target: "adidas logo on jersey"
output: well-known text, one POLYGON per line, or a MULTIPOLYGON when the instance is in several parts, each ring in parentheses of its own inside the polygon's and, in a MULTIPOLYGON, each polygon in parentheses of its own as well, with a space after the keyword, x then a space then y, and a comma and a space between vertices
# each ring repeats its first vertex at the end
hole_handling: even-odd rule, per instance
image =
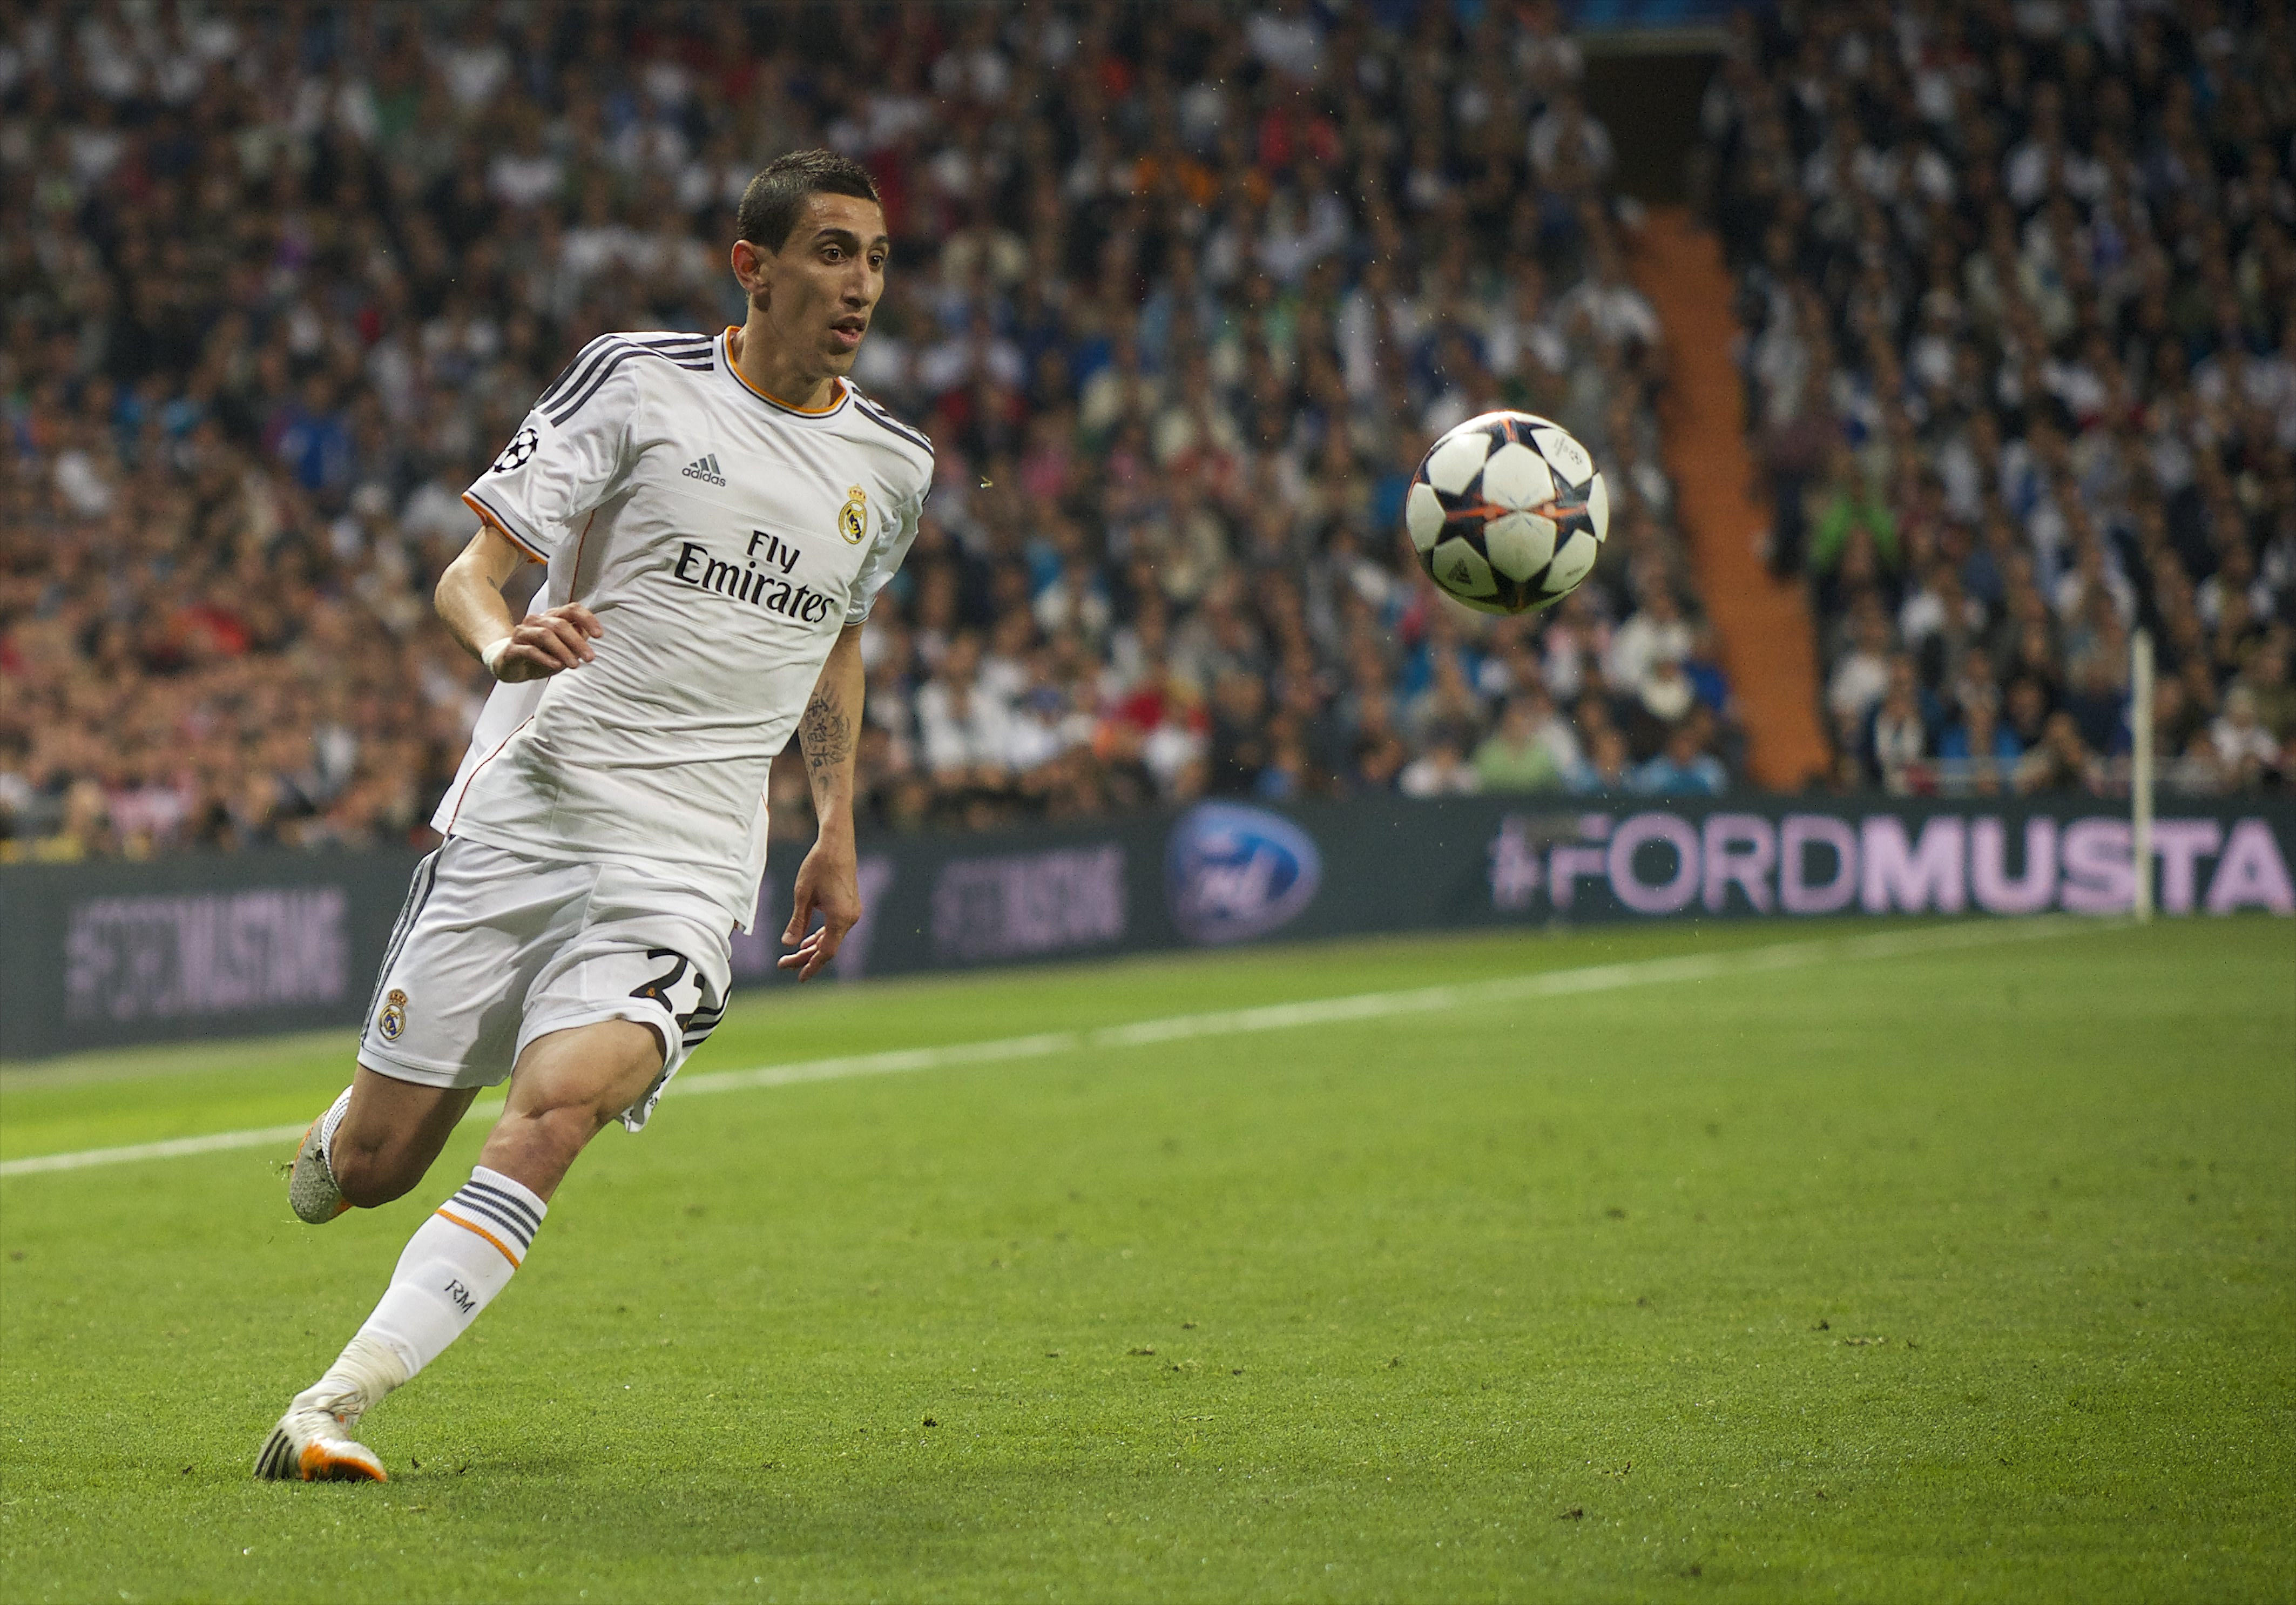
POLYGON ((713 453, 694 461, 681 471, 684 476, 696 479, 723 488, 727 483, 713 453))

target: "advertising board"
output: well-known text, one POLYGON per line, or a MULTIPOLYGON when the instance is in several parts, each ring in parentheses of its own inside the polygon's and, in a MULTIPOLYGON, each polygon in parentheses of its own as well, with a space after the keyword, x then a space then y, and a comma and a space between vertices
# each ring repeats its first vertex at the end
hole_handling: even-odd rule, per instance
MULTIPOLYGON (((840 979, 1292 938, 1607 921, 2127 913, 2135 886, 2129 821, 2107 803, 2081 798, 1989 803, 1760 798, 1677 802, 1479 798, 1428 802, 1378 798, 1273 808, 1238 801, 1211 801, 1177 813, 984 835, 881 836, 865 840, 859 869, 864 913, 834 964, 840 979)), ((351 1024, 358 1020, 418 854, 410 850, 360 855, 269 854, 0 869, 0 1057, 22 1058, 132 1043, 351 1024)), ((2296 803, 2276 798, 2169 806, 2152 827, 2155 905, 2164 916, 2296 915, 2296 803)), ((775 853, 751 932, 734 938, 734 979, 744 987, 792 984, 775 965, 800 853, 775 853)))

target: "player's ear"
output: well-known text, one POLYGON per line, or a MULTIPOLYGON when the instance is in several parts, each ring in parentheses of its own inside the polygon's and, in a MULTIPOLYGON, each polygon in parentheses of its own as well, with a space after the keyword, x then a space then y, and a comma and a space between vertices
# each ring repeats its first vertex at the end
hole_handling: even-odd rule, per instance
POLYGON ((764 272, 765 252, 755 243, 745 239, 737 239, 730 249, 731 266, 738 282, 750 298, 762 301, 769 298, 769 288, 764 272))

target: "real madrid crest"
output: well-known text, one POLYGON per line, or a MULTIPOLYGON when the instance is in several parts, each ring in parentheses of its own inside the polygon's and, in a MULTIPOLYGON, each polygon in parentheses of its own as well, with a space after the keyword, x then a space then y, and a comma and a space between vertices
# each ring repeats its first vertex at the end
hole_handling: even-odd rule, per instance
POLYGON ((860 486, 855 485, 849 488, 849 495, 840 511, 839 520, 840 533, 849 544, 860 544, 865 536, 867 510, 865 493, 860 486))
POLYGON ((396 1042, 403 1033, 406 1025, 407 996, 404 990, 394 988, 387 993, 385 1004, 377 1021, 378 1032, 386 1042, 396 1042))

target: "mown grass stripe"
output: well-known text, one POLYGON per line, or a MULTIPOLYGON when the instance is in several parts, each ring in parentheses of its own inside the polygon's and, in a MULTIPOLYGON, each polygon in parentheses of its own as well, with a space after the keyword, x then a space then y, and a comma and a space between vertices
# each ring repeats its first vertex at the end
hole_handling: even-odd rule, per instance
MULTIPOLYGON (((2048 938, 2073 929, 2095 929, 2114 922, 2047 917, 2019 921, 1987 921, 1833 938, 1792 941, 1737 950, 1552 970, 1484 980, 1160 1018, 1122 1025, 833 1057, 679 1077, 665 1088, 665 1095, 694 1095, 1039 1058, 1073 1052, 1144 1046, 1177 1041, 1350 1022, 1644 986, 1700 981, 1840 962, 1866 961, 2048 938)), ((299 1138, 308 1122, 0 1161, 0 1178, 217 1152, 299 1138)))

